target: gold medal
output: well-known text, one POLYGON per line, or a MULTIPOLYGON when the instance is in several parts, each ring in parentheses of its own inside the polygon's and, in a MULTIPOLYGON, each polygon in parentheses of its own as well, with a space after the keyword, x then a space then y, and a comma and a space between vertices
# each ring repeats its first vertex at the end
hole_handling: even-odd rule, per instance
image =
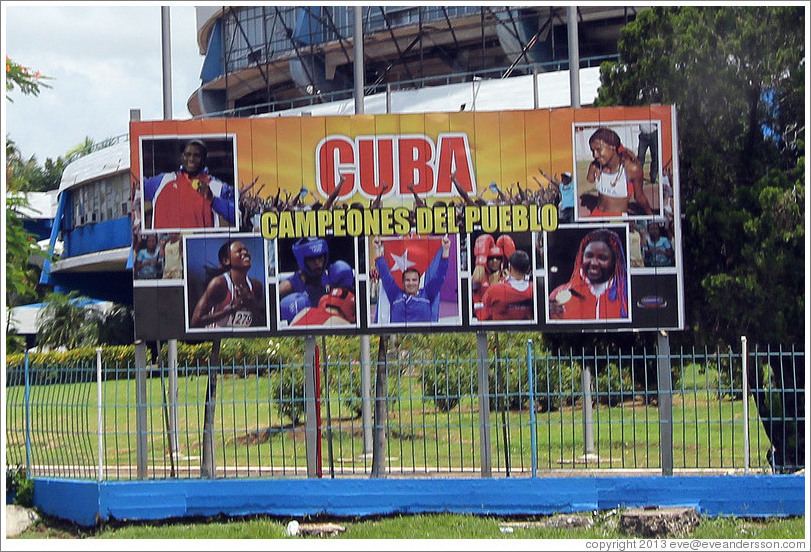
POLYGON ((561 305, 566 303, 571 299, 572 295, 570 291, 568 290, 563 290, 557 294, 556 297, 556 302, 561 305))

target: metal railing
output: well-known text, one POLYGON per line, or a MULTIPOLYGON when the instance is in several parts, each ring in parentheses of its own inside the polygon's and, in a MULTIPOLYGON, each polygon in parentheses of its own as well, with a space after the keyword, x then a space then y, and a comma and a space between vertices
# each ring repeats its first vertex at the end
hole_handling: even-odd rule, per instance
MULTIPOLYGON (((804 469, 804 351, 756 347, 746 355, 732 350, 691 349, 669 353, 670 386, 658 380, 659 350, 611 351, 586 350, 550 352, 529 344, 525 351, 496 351, 484 359, 488 382, 479 381, 479 358, 391 351, 386 360, 385 435, 385 474, 396 477, 443 475, 500 477, 581 473, 769 473, 804 469), (663 414, 664 398, 671 408, 663 414)), ((203 477, 206 401, 213 380, 216 384, 212 431, 214 477, 369 477, 373 461, 368 435, 379 427, 363 423, 362 363, 356 358, 335 358, 322 350, 316 398, 305 396, 305 372, 312 367, 304 361, 288 363, 243 360, 222 365, 184 364, 175 372, 164 365, 141 367, 142 379, 135 364, 118 364, 100 357, 95 364, 7 366, 6 403, 7 466, 25 466, 32 476, 122 480, 203 477), (315 419, 306 419, 308 401, 315 403, 315 419), (307 436, 315 434, 316 449, 308 448, 307 436), (307 468, 313 454, 318 474, 307 468)))
MULTIPOLYGON (((430 75, 418 78, 376 83, 367 83, 364 87, 365 96, 385 93, 389 94, 400 91, 407 91, 470 82, 477 78, 486 79, 500 79, 509 68, 505 66, 440 75, 430 75)), ((342 90, 326 91, 308 95, 304 94, 292 98, 259 103, 244 107, 237 107, 196 116, 192 118, 237 117, 247 117, 301 107, 314 106, 353 98, 354 89, 349 88, 342 90)), ((568 70, 569 60, 564 60, 527 64, 517 64, 511 71, 516 74, 528 74, 568 70)), ((603 62, 619 60, 618 54, 605 54, 605 55, 581 57, 579 65, 581 69, 586 68, 599 67, 603 62)))

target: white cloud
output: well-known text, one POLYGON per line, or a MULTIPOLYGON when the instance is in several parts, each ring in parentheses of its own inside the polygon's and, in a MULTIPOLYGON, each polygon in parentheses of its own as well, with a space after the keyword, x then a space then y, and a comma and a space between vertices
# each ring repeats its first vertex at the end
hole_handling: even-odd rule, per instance
MULTIPOLYGON (((4 131, 18 146, 26 158, 36 154, 39 162, 62 155, 87 136, 97 140, 126 133, 130 109, 140 109, 142 120, 163 118, 161 63, 161 4, 97 5, 27 4, 3 2, 3 52, 14 60, 54 78, 49 83, 53 88, 42 90, 39 97, 24 96, 15 91, 4 107, 4 131)), ((173 5, 170 10, 172 58, 173 119, 189 118, 186 101, 199 84, 199 74, 203 59, 197 49, 195 9, 191 4, 173 5)))

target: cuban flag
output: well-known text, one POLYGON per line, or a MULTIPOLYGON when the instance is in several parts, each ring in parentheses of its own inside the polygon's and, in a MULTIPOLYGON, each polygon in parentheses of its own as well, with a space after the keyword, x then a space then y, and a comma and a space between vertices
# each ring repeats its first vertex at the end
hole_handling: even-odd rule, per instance
MULTIPOLYGON (((442 240, 441 237, 412 234, 404 237, 382 238, 385 249, 385 260, 395 281, 402 287, 402 276, 404 271, 410 268, 416 269, 421 275, 420 288, 424 286, 426 280, 437 272, 442 240)), ((375 314, 375 323, 387 325, 390 321, 390 301, 381 285, 379 289, 378 299, 375 314)), ((432 313, 436 319, 439 311, 440 295, 438 293, 432 304, 432 313)))

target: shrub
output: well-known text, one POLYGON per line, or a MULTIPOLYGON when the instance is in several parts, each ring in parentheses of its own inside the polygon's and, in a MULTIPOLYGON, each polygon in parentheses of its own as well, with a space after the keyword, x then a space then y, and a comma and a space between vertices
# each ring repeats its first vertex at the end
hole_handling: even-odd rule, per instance
POLYGON ((294 425, 298 424, 305 416, 305 396, 304 392, 305 378, 305 367, 301 364, 286 363, 281 365, 274 373, 271 380, 273 390, 277 393, 274 397, 278 409, 281 414, 291 420, 294 425))
POLYGON ((634 392, 632 381, 630 375, 630 370, 622 370, 617 364, 612 362, 606 367, 599 371, 594 379, 594 391, 595 399, 598 403, 613 406, 619 404, 625 400, 633 398, 634 392))
MULTIPOLYGON (((571 404, 576 397, 580 395, 580 365, 567 362, 559 362, 553 357, 535 356, 533 377, 534 381, 535 407, 539 412, 556 411, 562 406, 571 404)), ((490 405, 492 409, 498 409, 500 398, 507 409, 523 409, 529 406, 529 376, 526 363, 523 357, 515 358, 506 357, 494 363, 489 373, 491 398, 490 405)))
POLYGON ((739 356, 733 356, 731 360, 729 355, 719 357, 716 368, 718 376, 718 395, 720 400, 726 397, 733 401, 743 399, 743 393, 742 366, 739 356))
POLYGON ((328 358, 328 381, 322 380, 322 397, 326 397, 326 387, 329 386, 329 397, 332 404, 342 403, 354 418, 361 416, 362 412, 362 367, 360 361, 355 359, 349 360, 328 358))
POLYGON ((478 389, 477 380, 477 367, 475 359, 460 357, 452 358, 442 355, 441 359, 432 359, 426 362, 421 362, 421 377, 423 398, 433 401, 440 411, 448 412, 457 406, 464 397, 476 394, 478 389))
POLYGON ((21 466, 14 468, 7 468, 6 473, 6 492, 13 496, 13 503, 20 506, 29 508, 34 506, 33 495, 34 497, 34 482, 27 477, 26 469, 21 466))
MULTIPOLYGON (((326 385, 329 384, 329 396, 333 404, 339 402, 348 409, 353 417, 361 416, 363 407, 362 396, 362 365, 356 356, 336 359, 329 358, 329 379, 327 383, 322 376, 321 383, 321 396, 326 398, 326 385)), ((407 365, 409 360, 398 360, 390 354, 387 366, 387 391, 386 398, 389 408, 396 403, 398 396, 409 391, 399 387, 404 380, 397 375, 404 374, 408 371, 407 365)), ((370 369, 370 391, 373 401, 376 387, 377 360, 372 357, 370 369)))
POLYGON ((477 393, 476 340, 473 334, 413 334, 403 337, 399 345, 401 351, 410 350, 408 358, 412 372, 419 371, 422 392, 424 399, 434 403, 439 410, 447 412, 456 407, 464 397, 477 393))
POLYGON ((511 358, 508 354, 503 354, 500 358, 492 360, 488 372, 491 410, 504 408, 509 410, 522 409, 528 405, 528 375, 525 362, 515 358, 511 358))
POLYGON ((539 412, 555 411, 561 408, 572 404, 581 391, 580 376, 580 367, 579 363, 563 362, 558 362, 553 357, 549 362, 544 356, 535 359, 535 385, 536 407, 539 412))

